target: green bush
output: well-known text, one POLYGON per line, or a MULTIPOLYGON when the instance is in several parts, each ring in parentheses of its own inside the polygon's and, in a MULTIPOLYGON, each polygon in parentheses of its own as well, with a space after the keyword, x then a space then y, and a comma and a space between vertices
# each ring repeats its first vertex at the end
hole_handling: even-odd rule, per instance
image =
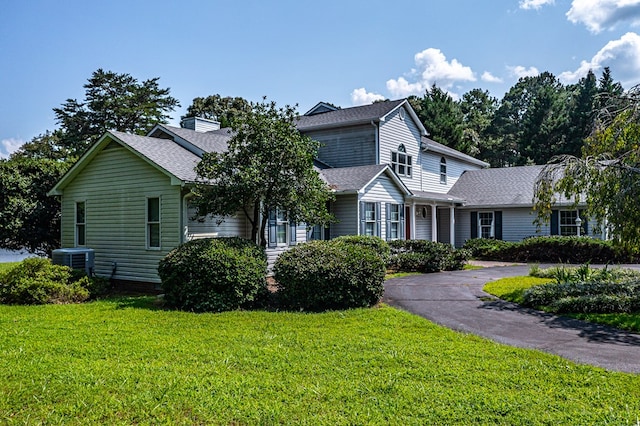
POLYGON ((27 258, 14 267, 0 274, 0 303, 9 304, 27 304, 25 305, 56 303, 75 303, 87 300, 90 295, 88 288, 92 283, 86 275, 78 276, 74 274, 72 269, 66 266, 52 264, 50 260, 45 258, 27 258))
POLYGON ((171 251, 159 264, 158 270, 167 305, 178 309, 196 312, 217 312, 248 307, 266 293, 266 276, 267 260, 264 250, 251 241, 235 237, 228 238, 202 239, 188 242, 171 251))
POLYGON ((526 290, 523 297, 523 305, 535 308, 543 307, 553 312, 562 313, 630 313, 640 311, 640 279, 636 278, 619 282, 607 281, 573 282, 551 283, 533 287, 526 290))
POLYGON ((634 261, 635 255, 614 245, 612 241, 605 241, 588 237, 566 236, 542 236, 527 238, 520 242, 508 242, 490 239, 472 239, 465 242, 464 248, 470 249, 472 257, 481 259, 520 262, 550 262, 573 263, 594 263, 627 262, 634 261))
POLYGON ((371 306, 377 303, 383 294, 384 288, 385 265, 379 253, 369 246, 338 240, 331 241, 314 241, 296 246, 279 256, 274 267, 274 277, 277 283, 278 295, 283 306, 290 309, 313 311, 320 311, 334 309, 345 309, 371 306))
POLYGON ((391 250, 391 257, 388 265, 390 269, 406 272, 436 272, 444 270, 458 270, 463 268, 465 262, 469 256, 469 250, 456 250, 448 244, 423 240, 394 240, 389 243, 391 250))
POLYGON ((354 235, 348 235, 335 238, 333 241, 340 242, 368 247, 374 250, 383 260, 386 264, 389 260, 390 256, 390 247, 388 243, 381 238, 376 236, 354 235))

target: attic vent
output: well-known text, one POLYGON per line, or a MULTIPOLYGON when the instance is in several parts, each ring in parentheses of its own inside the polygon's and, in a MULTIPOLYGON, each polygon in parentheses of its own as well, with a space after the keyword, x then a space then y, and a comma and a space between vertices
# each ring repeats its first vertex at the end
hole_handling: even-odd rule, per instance
POLYGON ((86 274, 92 276, 95 265, 95 250, 88 248, 64 248, 62 249, 53 250, 52 255, 52 262, 55 264, 68 266, 74 269, 84 269, 86 274))
POLYGON ((405 109, 403 108, 402 107, 399 111, 399 116, 400 120, 404 120, 405 118, 405 109))
POLYGON ((220 129, 220 124, 218 121, 210 120, 204 118, 198 117, 190 117, 184 118, 181 122, 181 127, 197 131, 198 132, 205 132, 212 131, 220 129))

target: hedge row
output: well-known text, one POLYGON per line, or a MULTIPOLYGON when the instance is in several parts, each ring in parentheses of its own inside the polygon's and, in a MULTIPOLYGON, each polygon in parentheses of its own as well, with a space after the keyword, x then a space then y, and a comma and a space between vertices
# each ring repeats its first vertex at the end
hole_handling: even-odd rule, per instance
POLYGON ((491 239, 471 239, 465 243, 464 248, 469 250, 472 257, 479 259, 517 262, 586 263, 620 263, 633 262, 637 260, 636 255, 616 246, 612 242, 586 237, 542 236, 528 238, 520 242, 509 242, 491 239))
POLYGON ((394 240, 389 243, 391 250, 391 255, 388 264, 389 269, 397 271, 408 272, 424 272, 428 273, 446 270, 461 270, 470 255, 470 251, 463 249, 454 249, 451 245, 442 243, 423 240, 394 240))

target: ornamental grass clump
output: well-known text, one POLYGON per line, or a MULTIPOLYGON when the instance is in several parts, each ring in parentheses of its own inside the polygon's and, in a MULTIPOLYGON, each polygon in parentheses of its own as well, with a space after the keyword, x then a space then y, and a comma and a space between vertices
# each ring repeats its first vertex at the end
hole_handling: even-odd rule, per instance
POLYGON ((265 250, 251 241, 236 237, 203 239, 188 242, 171 251, 159 264, 158 271, 165 294, 164 298, 167 305, 181 310, 197 312, 219 312, 249 307, 267 293, 266 275, 267 261, 265 250))
POLYGON ((273 269, 281 305, 288 309, 310 311, 335 310, 374 306, 383 295, 384 289, 385 264, 377 251, 370 247, 350 242, 332 240, 334 241, 314 241, 298 245, 279 256, 273 269))

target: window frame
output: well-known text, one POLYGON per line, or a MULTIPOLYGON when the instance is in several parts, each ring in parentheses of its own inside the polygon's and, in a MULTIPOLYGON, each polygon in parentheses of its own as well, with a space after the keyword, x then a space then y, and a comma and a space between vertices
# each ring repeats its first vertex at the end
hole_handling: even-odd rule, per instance
POLYGON ((87 211, 86 206, 86 200, 85 200, 75 202, 74 221, 74 241, 76 247, 82 247, 86 246, 86 215, 87 211), (82 221, 79 221, 79 206, 82 206, 82 221))
POLYGON ((389 228, 386 230, 387 236, 387 240, 394 240, 401 239, 401 235, 402 235, 400 227, 401 225, 401 215, 400 208, 403 208, 403 205, 390 203, 389 206, 389 216, 387 220, 389 224, 389 228), (393 235, 394 225, 395 227, 395 238, 393 235), (394 213, 397 214, 394 219, 394 213))
POLYGON ((145 204, 145 245, 147 250, 161 250, 162 246, 162 225, 161 227, 162 219, 162 200, 160 196, 147 196, 145 204), (151 200, 157 200, 157 220, 151 220, 156 218, 150 218, 151 200), (157 246, 152 244, 153 240, 152 239, 157 232, 157 246))
POLYGON ((412 177, 413 163, 411 155, 407 154, 405 149, 404 144, 400 144, 396 151, 391 151, 391 166, 397 175, 402 176, 408 177, 412 177))
POLYGON ((276 244, 278 246, 285 246, 289 245, 290 237, 290 232, 289 221, 287 213, 276 208, 275 218, 276 244), (280 241, 280 228, 284 226, 284 241, 280 241))
POLYGON ((446 159, 445 157, 441 157, 440 164, 440 183, 443 184, 447 185, 447 164, 446 159))
POLYGON ((364 205, 364 209, 363 210, 365 215, 363 219, 364 223, 364 235, 371 236, 377 236, 377 223, 379 219, 379 212, 377 212, 377 203, 367 201, 363 201, 364 205), (371 226, 371 234, 368 233, 369 226, 371 226), (372 206, 372 210, 367 209, 372 206), (367 214, 371 212, 371 215, 367 214))
POLYGON ((581 220, 580 231, 580 236, 584 236, 587 235, 586 229, 587 221, 580 216, 580 211, 575 209, 566 209, 562 210, 558 210, 558 235, 563 236, 578 236, 578 226, 575 222, 579 216, 581 220), (571 220, 567 223, 563 223, 563 215, 566 222, 567 213, 571 215, 571 220), (570 230, 572 231, 563 233, 563 227, 565 231, 570 230))
POLYGON ((477 218, 478 233, 477 238, 495 238, 495 213, 492 211, 478 211, 478 220, 477 218), (490 215, 490 224, 483 224, 482 220, 484 215, 490 215), (488 237, 483 235, 483 229, 487 229, 488 227, 489 233, 488 237))

